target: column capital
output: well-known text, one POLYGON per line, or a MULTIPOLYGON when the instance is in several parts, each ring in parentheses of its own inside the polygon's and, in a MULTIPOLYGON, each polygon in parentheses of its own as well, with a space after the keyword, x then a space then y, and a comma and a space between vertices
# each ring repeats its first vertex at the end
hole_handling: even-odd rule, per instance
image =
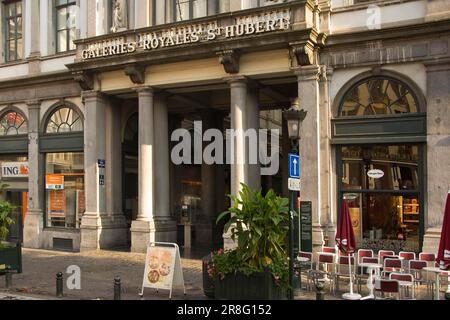
POLYGON ((318 81, 321 74, 321 67, 318 65, 311 65, 309 66, 305 66, 293 69, 294 74, 297 76, 299 82, 304 81, 314 81, 312 80, 318 81))
POLYGON ((235 75, 237 76, 231 76, 223 78, 223 80, 229 84, 231 86, 247 85, 249 81, 247 77, 243 76, 239 76, 235 75))
POLYGON ((139 95, 154 95, 155 90, 150 86, 135 86, 134 89, 138 94, 139 95))
POLYGON ((37 99, 29 99, 31 100, 26 100, 25 102, 27 105, 29 110, 30 109, 40 109, 41 104, 41 100, 37 99))
POLYGON ((95 90, 90 90, 86 91, 82 91, 82 98, 85 102, 89 101, 98 100, 104 99, 104 95, 102 92, 95 90))

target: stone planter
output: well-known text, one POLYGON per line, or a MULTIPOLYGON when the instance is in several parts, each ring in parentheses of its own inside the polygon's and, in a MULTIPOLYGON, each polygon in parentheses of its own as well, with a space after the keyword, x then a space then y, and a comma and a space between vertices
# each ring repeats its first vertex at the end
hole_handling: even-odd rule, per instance
POLYGON ((18 243, 16 245, 6 244, 6 247, 2 248, 0 248, 0 265, 9 266, 12 271, 16 271, 18 273, 22 273, 22 258, 21 245, 22 244, 18 243))
POLYGON ((227 275, 223 280, 216 278, 215 283, 215 298, 219 300, 287 300, 287 290, 278 286, 274 281, 272 274, 268 271, 261 273, 256 273, 249 276, 239 273, 227 275))

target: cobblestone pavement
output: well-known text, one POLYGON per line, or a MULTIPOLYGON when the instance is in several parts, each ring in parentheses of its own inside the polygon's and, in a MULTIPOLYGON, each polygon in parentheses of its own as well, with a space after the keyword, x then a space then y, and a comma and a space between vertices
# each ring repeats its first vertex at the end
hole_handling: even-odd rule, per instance
MULTIPOLYGON (((122 282, 122 300, 137 300, 141 299, 138 294, 141 289, 144 267, 145 255, 127 252, 107 251, 93 251, 78 253, 68 253, 52 251, 23 249, 23 274, 13 274, 13 289, 5 290, 5 281, 0 276, 0 300, 47 299, 56 299, 56 276, 57 272, 63 272, 66 280, 69 274, 65 274, 68 267, 74 265, 79 266, 81 270, 81 290, 69 290, 64 286, 64 299, 75 300, 112 300, 114 295, 114 278, 120 275, 122 282)), ((203 295, 202 282, 202 262, 198 254, 190 258, 182 258, 182 264, 187 293, 184 297, 182 290, 173 290, 173 300, 204 300, 209 299, 203 295)), ((161 291, 157 294, 154 290, 146 289, 143 299, 148 300, 169 299, 169 291, 161 291)), ((345 281, 341 281, 340 292, 333 294, 326 290, 325 300, 340 300, 343 293, 349 291, 345 281)), ((316 300, 316 292, 303 290, 296 293, 296 299, 303 300, 316 300)), ((416 299, 431 299, 425 289, 416 291, 416 299)), ((363 285, 363 296, 368 294, 367 288, 363 285)))
MULTIPOLYGON (((68 253, 51 251, 23 249, 23 274, 13 274, 13 288, 5 294, 1 293, 5 291, 4 280, 0 278, 0 293, 4 296, 11 296, 11 293, 32 297, 56 298, 56 276, 57 272, 63 272, 67 280, 66 269, 72 265, 80 266, 81 272, 81 290, 68 290, 65 285, 64 291, 65 299, 90 300, 101 299, 99 300, 114 299, 114 278, 120 275, 122 282, 122 300, 129 300, 140 299, 138 294, 141 290, 144 268, 145 254, 138 254, 126 252, 96 251, 77 253, 68 253)), ((187 293, 184 297, 182 290, 174 290, 172 299, 205 299, 202 288, 202 264, 200 259, 182 259, 182 263, 187 293)), ((145 289, 144 300, 156 299, 168 299, 170 293, 161 291, 157 293, 151 289, 145 289)))

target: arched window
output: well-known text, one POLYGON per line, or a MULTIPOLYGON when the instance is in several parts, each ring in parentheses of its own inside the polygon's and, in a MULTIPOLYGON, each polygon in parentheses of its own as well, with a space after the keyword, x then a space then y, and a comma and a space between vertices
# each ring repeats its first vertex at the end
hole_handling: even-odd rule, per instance
POLYGON ((358 83, 349 90, 345 96, 341 104, 340 113, 340 117, 356 116, 379 115, 390 115, 410 113, 418 113, 418 105, 417 100, 411 89, 405 84, 393 79, 385 77, 371 78, 358 83))
POLYGON ((18 112, 14 111, 10 111, 3 114, 0 119, 0 136, 9 136, 27 134, 28 132, 28 127, 27 122, 23 116, 18 112))
POLYGON ((68 107, 61 107, 54 111, 49 118, 47 124, 45 131, 47 133, 60 133, 79 132, 83 131, 83 121, 81 117, 77 111, 72 108, 68 107))

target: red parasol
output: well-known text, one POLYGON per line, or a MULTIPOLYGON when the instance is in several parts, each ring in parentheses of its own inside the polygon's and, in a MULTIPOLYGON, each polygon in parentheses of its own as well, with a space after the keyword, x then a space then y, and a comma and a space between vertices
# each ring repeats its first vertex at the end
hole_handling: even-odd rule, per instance
POLYGON ((450 189, 447 198, 446 206, 445 208, 443 224, 442 229, 439 249, 437 258, 437 262, 442 270, 450 270, 450 189))
POLYGON ((350 292, 343 295, 343 299, 354 300, 361 300, 361 295, 354 293, 353 288, 352 261, 351 257, 356 250, 356 243, 353 229, 348 206, 347 202, 344 198, 341 208, 341 212, 338 223, 336 237, 336 243, 340 251, 344 254, 348 255, 349 270, 350 284, 350 292))
POLYGON ((341 252, 345 254, 353 254, 356 250, 356 243, 353 229, 348 206, 347 202, 344 198, 341 208, 341 213, 339 219, 337 228, 336 241, 338 247, 341 252))

